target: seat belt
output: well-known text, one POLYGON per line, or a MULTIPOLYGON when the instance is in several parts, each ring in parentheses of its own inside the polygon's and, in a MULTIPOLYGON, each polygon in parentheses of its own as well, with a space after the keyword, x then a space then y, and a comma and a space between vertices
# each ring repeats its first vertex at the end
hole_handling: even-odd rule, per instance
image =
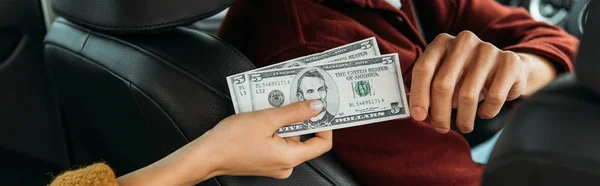
POLYGON ((420 16, 419 17, 419 12, 416 6, 415 7, 415 2, 413 1, 412 0, 411 5, 415 14, 416 24, 419 31, 421 37, 426 41, 427 41, 426 35, 425 34, 421 25, 421 22, 419 18, 420 16))

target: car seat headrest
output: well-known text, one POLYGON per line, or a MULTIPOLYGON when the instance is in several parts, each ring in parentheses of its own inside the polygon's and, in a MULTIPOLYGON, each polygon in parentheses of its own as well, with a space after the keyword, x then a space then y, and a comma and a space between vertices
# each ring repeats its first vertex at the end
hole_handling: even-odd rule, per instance
POLYGON ((596 46, 600 43, 600 35, 597 34, 600 33, 600 19, 597 18, 600 16, 600 1, 591 1, 588 6, 588 15, 586 16, 587 20, 584 26, 584 33, 580 47, 578 56, 575 65, 575 69, 577 78, 581 83, 590 88, 594 90, 600 94, 600 84, 598 80, 600 79, 600 47, 596 46))
POLYGON ((58 15, 84 26, 97 31, 112 34, 151 33, 170 29, 171 28, 190 24, 218 13, 230 5, 233 0, 53 0, 52 5, 54 12, 58 15))

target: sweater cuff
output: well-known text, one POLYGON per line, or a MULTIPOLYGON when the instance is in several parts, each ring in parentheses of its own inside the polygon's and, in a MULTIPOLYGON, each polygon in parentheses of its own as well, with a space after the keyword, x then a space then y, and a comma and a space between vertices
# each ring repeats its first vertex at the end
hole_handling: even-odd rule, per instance
POLYGON ((556 70, 557 75, 564 73, 569 73, 574 71, 572 60, 569 56, 565 55, 564 52, 549 44, 539 42, 541 43, 524 43, 511 46, 507 47, 502 50, 512 51, 518 53, 525 53, 537 55, 544 58, 549 60, 552 63, 556 70))
POLYGON ((118 186, 118 181, 117 183, 116 177, 112 169, 107 165, 103 163, 97 163, 92 165, 74 170, 68 171, 61 174, 54 179, 50 185, 51 186, 62 186, 85 185, 93 185, 114 186, 118 186))

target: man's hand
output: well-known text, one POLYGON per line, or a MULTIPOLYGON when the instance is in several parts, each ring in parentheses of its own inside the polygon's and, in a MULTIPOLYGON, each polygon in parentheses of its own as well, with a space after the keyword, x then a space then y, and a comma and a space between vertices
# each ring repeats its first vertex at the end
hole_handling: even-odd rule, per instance
POLYGON ((446 133, 450 130, 452 108, 457 108, 456 125, 462 133, 472 132, 476 114, 485 119, 493 118, 497 115, 505 102, 516 99, 524 94, 529 94, 549 82, 555 75, 554 69, 549 62, 539 57, 527 54, 519 54, 509 51, 502 51, 490 43, 481 41, 476 35, 468 31, 463 31, 456 37, 446 34, 440 34, 426 49, 421 57, 417 60, 413 69, 410 97, 410 108, 413 119, 421 121, 426 119, 430 107, 431 123, 439 133, 446 133), (485 100, 479 109, 478 104, 480 100, 485 100), (528 78, 535 75, 540 77, 528 78))

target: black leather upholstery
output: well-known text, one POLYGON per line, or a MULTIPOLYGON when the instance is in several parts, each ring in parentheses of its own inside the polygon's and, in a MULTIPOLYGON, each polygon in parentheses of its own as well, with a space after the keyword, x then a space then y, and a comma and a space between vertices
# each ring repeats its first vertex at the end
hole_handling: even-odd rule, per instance
POLYGON ((587 23, 585 26, 585 33, 590 33, 586 35, 585 34, 580 47, 578 61, 575 65, 577 76, 579 80, 583 84, 591 88, 600 94, 600 82, 599 84, 600 76, 600 63, 598 62, 600 59, 600 51, 598 46, 600 41, 600 36, 597 35, 600 33, 600 4, 596 1, 591 1, 588 6, 589 6, 589 15, 587 23))
MULTIPOLYGON (((94 161, 104 160, 112 166, 118 175, 122 175, 158 160, 206 132, 222 119, 232 114, 233 110, 225 79, 229 75, 255 68, 242 54, 216 37, 196 30, 180 27, 156 34, 134 34, 114 36, 102 34, 59 17, 51 27, 45 41, 44 52, 52 80, 58 91, 60 109, 69 132, 76 164, 88 164, 94 161)), ((240 185, 334 185, 352 186, 359 184, 330 153, 298 166, 289 179, 281 180, 262 177, 239 177, 223 176, 207 180, 199 185, 235 186, 240 185)))
POLYGON ((52 179, 51 175, 55 175, 68 168, 70 164, 69 154, 58 109, 55 103, 54 91, 49 81, 43 57, 42 42, 46 33, 40 0, 0 0, 0 167, 0 185, 45 185, 52 179))
POLYGON ((216 35, 228 11, 228 9, 225 9, 219 13, 205 19, 199 21, 189 26, 189 27, 193 29, 202 31, 216 35))
POLYGON ((600 127, 600 96, 598 78, 600 51, 597 46, 600 42, 600 38, 597 34, 600 21, 597 17, 599 1, 592 1, 590 5, 594 8, 596 12, 591 12, 576 65, 576 75, 572 74, 563 75, 522 103, 511 118, 499 139, 494 149, 484 173, 483 186, 500 186, 504 185, 517 186, 539 186, 588 185, 597 185, 600 180, 600 138, 598 131, 600 127))
POLYGON ((107 154, 106 160, 115 159, 111 163, 118 170, 129 171, 151 162, 185 144, 189 138, 195 138, 209 129, 221 119, 230 114, 231 107, 228 99, 227 86, 223 80, 227 74, 239 72, 253 67, 242 55, 233 55, 232 49, 211 36, 182 28, 163 34, 148 36, 130 36, 127 41, 93 33, 70 23, 63 19, 58 19, 46 37, 45 57, 60 97, 61 110, 70 129, 77 139, 89 139, 91 144, 83 144, 87 147, 99 146, 105 148, 90 148, 92 154, 107 154), (141 161, 130 161, 125 158, 120 162, 122 156, 138 157, 141 161), (103 151, 115 149, 111 152, 94 152, 103 151), (119 154, 118 150, 126 151, 119 154))
POLYGON ((597 132, 600 126, 600 96, 588 88, 580 84, 574 75, 570 74, 561 77, 520 105, 504 130, 495 147, 484 174, 483 186, 534 186, 595 185, 600 181, 600 172, 597 171, 600 166, 600 136, 597 132))
POLYGON ((90 28, 107 33, 129 33, 152 32, 160 31, 182 25, 191 24, 199 20, 216 14, 227 7, 233 0, 128 0, 52 0, 53 9, 57 15, 67 18, 72 21, 90 28))
POLYGON ((24 154, 0 147, 0 166, 1 164, 0 171, 1 185, 21 185, 25 186, 36 185, 45 185, 56 175, 63 171, 66 169, 53 163, 28 154, 24 154))

